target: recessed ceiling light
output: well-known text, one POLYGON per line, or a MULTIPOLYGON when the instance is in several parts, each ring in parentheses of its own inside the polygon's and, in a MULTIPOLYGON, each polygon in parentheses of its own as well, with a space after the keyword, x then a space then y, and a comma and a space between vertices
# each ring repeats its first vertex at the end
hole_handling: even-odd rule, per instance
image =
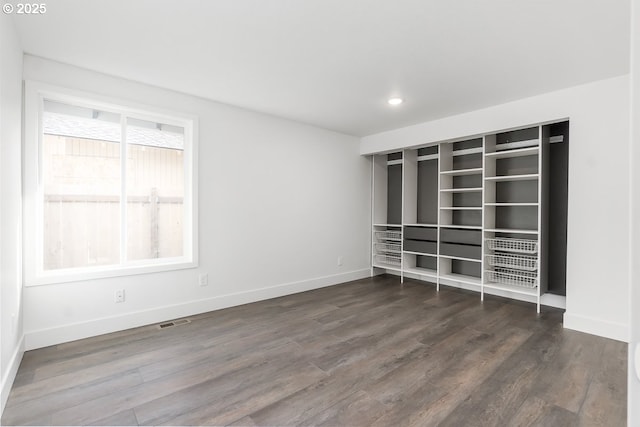
POLYGON ((399 105, 404 102, 402 98, 394 97, 395 98, 390 98, 387 103, 393 106, 399 105))

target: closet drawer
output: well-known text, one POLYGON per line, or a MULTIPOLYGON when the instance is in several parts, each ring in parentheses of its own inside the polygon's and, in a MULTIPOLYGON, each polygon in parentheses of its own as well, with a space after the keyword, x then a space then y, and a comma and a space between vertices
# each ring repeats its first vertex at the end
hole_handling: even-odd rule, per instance
POLYGON ((422 240, 437 241, 437 228, 433 227, 405 227, 404 232, 404 236, 406 239, 417 240, 422 240))
POLYGON ((445 243, 440 243, 440 254, 453 257, 457 257, 473 259, 481 259, 481 247, 479 246, 459 244, 445 243))
POLYGON ((481 245, 482 239, 482 234, 480 230, 464 230, 456 229, 442 228, 440 233, 441 241, 444 242, 465 244, 474 245, 481 245))
POLYGON ((437 242, 418 240, 404 240, 404 250, 406 251, 424 253, 433 254, 437 254, 437 242))

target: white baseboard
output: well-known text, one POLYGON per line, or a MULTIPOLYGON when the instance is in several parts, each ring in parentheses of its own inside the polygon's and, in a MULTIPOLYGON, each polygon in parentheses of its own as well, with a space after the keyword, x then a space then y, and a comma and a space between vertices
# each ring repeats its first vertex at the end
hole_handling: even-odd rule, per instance
POLYGON ((562 309, 566 309, 566 296, 557 295, 549 293, 541 295, 541 305, 549 306, 562 309))
POLYGON ((51 328, 25 332, 25 350, 30 350, 137 327, 235 306, 302 292, 369 277, 372 270, 367 268, 345 273, 278 285, 259 289, 172 305, 107 317, 51 328))
POLYGON ((7 402, 13 384, 25 351, 25 340, 23 334, 11 358, 6 372, 2 377, 0 391, 0 417, 1 417, 7 402))
POLYGON ((587 333, 624 342, 629 342, 629 329, 628 325, 620 323, 606 321, 599 319, 578 315, 567 312, 565 312, 563 322, 565 328, 587 333))

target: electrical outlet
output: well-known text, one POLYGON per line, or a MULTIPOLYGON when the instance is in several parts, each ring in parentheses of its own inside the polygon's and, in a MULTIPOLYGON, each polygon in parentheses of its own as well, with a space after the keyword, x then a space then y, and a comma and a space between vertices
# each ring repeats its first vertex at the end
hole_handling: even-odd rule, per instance
POLYGON ((201 287, 208 286, 208 274, 206 273, 199 275, 199 284, 201 287))
POLYGON ((121 303, 125 301, 125 291, 124 289, 120 289, 115 291, 115 303, 121 303))
POLYGON ((341 256, 340 255, 337 259, 337 266, 342 266, 343 264, 343 257, 341 256))

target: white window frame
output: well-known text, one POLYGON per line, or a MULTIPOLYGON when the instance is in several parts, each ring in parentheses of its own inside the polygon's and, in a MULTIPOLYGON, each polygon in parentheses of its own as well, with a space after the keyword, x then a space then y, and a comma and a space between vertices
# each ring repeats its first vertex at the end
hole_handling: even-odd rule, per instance
MULTIPOLYGON (((24 276, 25 286, 45 285, 131 275, 177 270, 198 267, 198 183, 197 176, 198 122, 197 117, 153 107, 33 81, 26 81, 24 93, 24 158, 23 162, 24 202, 23 242, 24 254, 24 276), (121 263, 113 265, 44 270, 43 265, 43 234, 44 190, 42 173, 43 107, 45 99, 73 105, 83 106, 120 114, 129 117, 183 127, 185 131, 184 160, 184 188, 183 255, 179 257, 129 261, 121 259, 121 263)), ((121 232, 121 249, 125 244, 121 232)), ((126 144, 121 144, 122 151, 126 150, 126 144)), ((122 231, 127 224, 121 224, 122 231)), ((121 175, 126 172, 121 167, 121 175)))

